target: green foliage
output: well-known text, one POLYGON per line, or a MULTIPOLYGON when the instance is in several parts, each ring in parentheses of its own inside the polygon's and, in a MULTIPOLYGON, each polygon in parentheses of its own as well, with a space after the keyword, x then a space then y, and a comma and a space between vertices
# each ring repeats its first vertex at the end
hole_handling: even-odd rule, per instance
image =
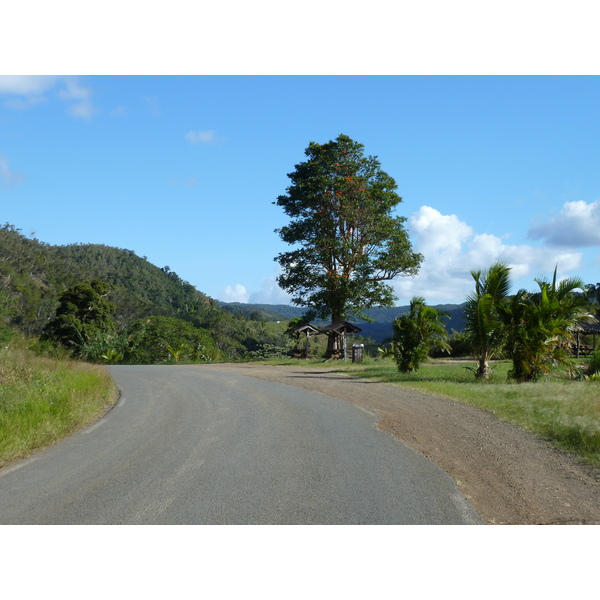
POLYGON ((411 300, 410 313, 400 316, 394 323, 394 354, 399 372, 409 372, 418 371, 420 365, 428 356, 431 349, 438 348, 449 351, 448 335, 442 320, 446 315, 439 313, 435 308, 426 305, 424 298, 416 297, 411 300))
POLYGON ((589 359, 588 364, 587 362, 585 373, 588 378, 594 378, 600 371, 600 347, 595 349, 593 355, 589 359))
POLYGON ((115 324, 112 317, 116 309, 116 305, 107 298, 111 288, 107 283, 97 279, 91 281, 78 284, 67 290, 60 296, 55 318, 46 325, 41 336, 43 340, 51 340, 72 351, 76 355, 85 355, 84 347, 100 337, 115 332, 115 324))
POLYGON ((287 325, 287 329, 291 329, 297 327, 305 325, 309 325, 310 321, 309 315, 305 315, 301 316, 295 317, 290 320, 287 325))
POLYGON ((278 255, 275 260, 281 265, 283 273, 278 277, 278 284, 290 293, 294 304, 309 307, 314 316, 340 321, 351 315, 364 318, 366 309, 375 306, 392 306, 394 298, 391 286, 382 283, 399 275, 415 275, 423 256, 413 253, 404 224, 405 218, 392 216, 392 212, 402 199, 395 192, 397 186, 393 178, 381 170, 379 161, 374 157, 363 156, 363 146, 343 134, 323 145, 311 142, 305 152, 308 159, 296 165, 286 194, 278 197, 276 202, 292 221, 277 231, 283 241, 297 247, 292 250, 278 255))
POLYGON ((156 317, 136 320, 127 330, 127 343, 124 349, 124 361, 130 363, 150 364, 173 361, 178 362, 185 359, 194 362, 209 362, 222 359, 223 355, 215 345, 213 340, 208 331, 195 327, 192 323, 173 317, 156 317))
MULTIPOLYGON (((259 348, 262 343, 283 346, 287 343, 278 325, 269 322, 285 319, 265 309, 240 310, 236 316, 220 308, 219 304, 184 281, 168 267, 158 268, 131 251, 102 245, 80 244, 65 246, 52 246, 24 236, 13 225, 5 224, 0 230, 0 339, 9 339, 14 329, 33 337, 39 335, 49 322, 54 322, 38 346, 53 352, 49 347, 50 342, 62 338, 75 342, 67 345, 78 350, 78 357, 95 362, 120 362, 124 359, 128 328, 134 321, 160 316, 185 320, 208 333, 212 340, 206 347, 215 346, 220 359, 238 359, 259 348), (95 331, 81 327, 81 318, 65 315, 56 322, 60 298, 64 291, 92 279, 100 279, 111 286, 110 299, 115 305, 114 325, 95 331)), ((175 342, 170 359, 179 356, 175 342)))
POLYGON ((53 443, 80 428, 90 424, 104 413, 117 399, 116 390, 107 372, 97 366, 71 360, 64 355, 56 359, 39 355, 29 348, 32 340, 16 337, 7 348, 1 347, 0 355, 0 467, 9 462, 26 456, 36 450, 53 443))
POLYGON ((114 319, 118 328, 122 329, 136 319, 154 315, 174 316, 191 320, 202 320, 211 310, 218 309, 217 302, 207 297, 166 267, 162 269, 137 256, 134 251, 93 244, 79 244, 64 246, 53 246, 23 236, 20 230, 6 223, 0 230, 0 280, 3 296, 0 300, 8 314, 9 323, 28 335, 39 335, 47 322, 54 317, 62 292, 84 281, 97 278, 113 286, 110 299, 117 305, 114 319))
POLYGON ((594 318, 590 312, 588 303, 585 297, 574 292, 585 288, 581 279, 572 278, 557 282, 555 269, 553 281, 536 280, 540 289, 539 293, 530 293, 520 289, 501 310, 501 315, 505 328, 507 356, 513 360, 513 368, 508 375, 519 382, 536 381, 559 363, 568 367, 569 347, 575 336, 575 328, 579 323, 593 322, 594 318))
MULTIPOLYGON (((448 341, 450 346, 450 355, 455 358, 462 357, 466 357, 471 355, 471 346, 464 331, 462 332, 453 331, 451 336, 448 341)), ((432 356, 439 356, 439 353, 432 353, 432 356)))
POLYGON ((285 346, 277 346, 270 344, 261 344, 258 349, 248 353, 248 356, 254 360, 264 360, 281 359, 289 356, 289 347, 285 346))
POLYGON ((490 373, 490 361, 503 345, 503 340, 504 331, 499 312, 502 306, 507 302, 510 289, 510 268, 504 264, 496 263, 483 276, 481 271, 472 271, 471 275, 475 281, 475 290, 467 297, 465 305, 465 329, 466 339, 479 363, 475 373, 476 377, 480 379, 489 379, 490 373))

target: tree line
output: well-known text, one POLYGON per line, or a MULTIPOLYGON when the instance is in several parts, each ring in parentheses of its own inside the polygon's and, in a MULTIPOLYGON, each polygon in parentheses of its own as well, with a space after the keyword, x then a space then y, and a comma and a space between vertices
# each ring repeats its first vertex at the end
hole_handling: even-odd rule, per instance
MULTIPOLYGON (((558 282, 556 268, 551 280, 537 279, 538 291, 530 292, 522 289, 509 296, 511 286, 509 265, 497 262, 486 272, 470 271, 475 283, 475 289, 467 296, 465 306, 465 325, 462 338, 477 364, 473 371, 476 378, 482 380, 489 379, 492 371, 491 360, 496 357, 511 359, 513 365, 507 376, 518 382, 536 381, 553 369, 561 366, 572 371, 572 349, 579 332, 586 326, 597 322, 599 285, 587 285, 579 278, 568 278, 558 282)), ((443 324, 444 313, 426 305, 423 298, 413 298, 410 311, 395 321, 393 347, 398 369, 403 372, 415 371, 432 350, 439 349, 450 352, 449 335, 443 324)))
POLYGON ((289 343, 284 324, 267 323, 261 315, 234 314, 181 278, 168 267, 159 268, 130 250, 95 244, 53 246, 24 235, 21 230, 8 223, 0 228, 0 340, 8 339, 15 332, 34 338, 42 337, 42 346, 47 349, 52 345, 65 348, 79 358, 95 361, 163 362, 173 360, 232 360, 264 353, 266 348, 285 348, 289 343))

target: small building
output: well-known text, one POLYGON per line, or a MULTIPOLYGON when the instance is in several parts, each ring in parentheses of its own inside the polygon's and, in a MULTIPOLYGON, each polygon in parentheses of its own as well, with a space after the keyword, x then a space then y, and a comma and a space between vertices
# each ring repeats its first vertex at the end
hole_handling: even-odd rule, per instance
POLYGON ((296 345, 293 354, 294 358, 310 358, 310 338, 313 336, 319 335, 320 332, 318 328, 310 324, 303 324, 289 329, 284 333, 296 336, 296 345), (304 342, 302 339, 304 335, 305 337, 304 342))
POLYGON ((326 354, 326 358, 347 359, 346 336, 361 332, 363 330, 355 325, 346 321, 333 322, 329 325, 319 328, 319 332, 328 335, 329 339, 326 354))
POLYGON ((286 330, 286 334, 296 336, 296 345, 292 355, 296 358, 310 358, 310 339, 317 335, 324 334, 328 336, 328 343, 325 358, 347 359, 346 339, 348 335, 361 332, 363 330, 355 325, 345 321, 340 322, 335 322, 325 326, 317 327, 309 323, 296 326, 286 330))
POLYGON ((596 348, 596 336, 600 334, 600 323, 591 323, 587 324, 581 324, 575 327, 576 337, 576 342, 572 348, 572 352, 578 359, 580 355, 584 355, 588 356, 594 353, 596 348), (591 346, 588 344, 582 344, 582 339, 583 335, 587 337, 592 336, 593 341, 591 346))

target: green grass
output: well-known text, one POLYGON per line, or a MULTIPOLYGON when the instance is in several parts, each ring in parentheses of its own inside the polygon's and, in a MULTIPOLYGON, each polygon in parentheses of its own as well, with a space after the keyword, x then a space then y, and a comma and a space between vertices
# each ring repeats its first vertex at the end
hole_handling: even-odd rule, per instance
POLYGON ((378 380, 445 397, 470 404, 492 412, 499 418, 551 441, 556 447, 575 454, 584 462, 600 468, 600 381, 569 381, 563 372, 556 372, 546 380, 533 383, 516 383, 508 381, 506 375, 512 364, 507 361, 497 361, 490 382, 476 381, 472 372, 464 367, 474 367, 474 361, 444 361, 430 360, 419 369, 418 373, 408 374, 399 373, 392 359, 379 362, 371 361, 361 365, 340 365, 340 370, 356 376, 378 380))
POLYGON ((91 424, 113 405, 117 397, 117 391, 107 372, 102 367, 73 361, 63 358, 41 357, 27 349, 23 340, 13 340, 9 347, 0 348, 0 467, 49 445, 81 428, 91 424))

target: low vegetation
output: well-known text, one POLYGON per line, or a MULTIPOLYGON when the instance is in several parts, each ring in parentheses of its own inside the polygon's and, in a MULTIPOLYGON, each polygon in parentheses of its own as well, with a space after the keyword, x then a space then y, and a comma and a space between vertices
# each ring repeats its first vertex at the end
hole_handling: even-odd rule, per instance
POLYGON ((24 457, 37 450, 52 444, 75 431, 92 423, 106 412, 116 401, 118 394, 113 382, 103 367, 74 361, 65 356, 59 357, 40 356, 30 348, 24 340, 13 337, 8 346, 0 347, 0 466, 24 457))

